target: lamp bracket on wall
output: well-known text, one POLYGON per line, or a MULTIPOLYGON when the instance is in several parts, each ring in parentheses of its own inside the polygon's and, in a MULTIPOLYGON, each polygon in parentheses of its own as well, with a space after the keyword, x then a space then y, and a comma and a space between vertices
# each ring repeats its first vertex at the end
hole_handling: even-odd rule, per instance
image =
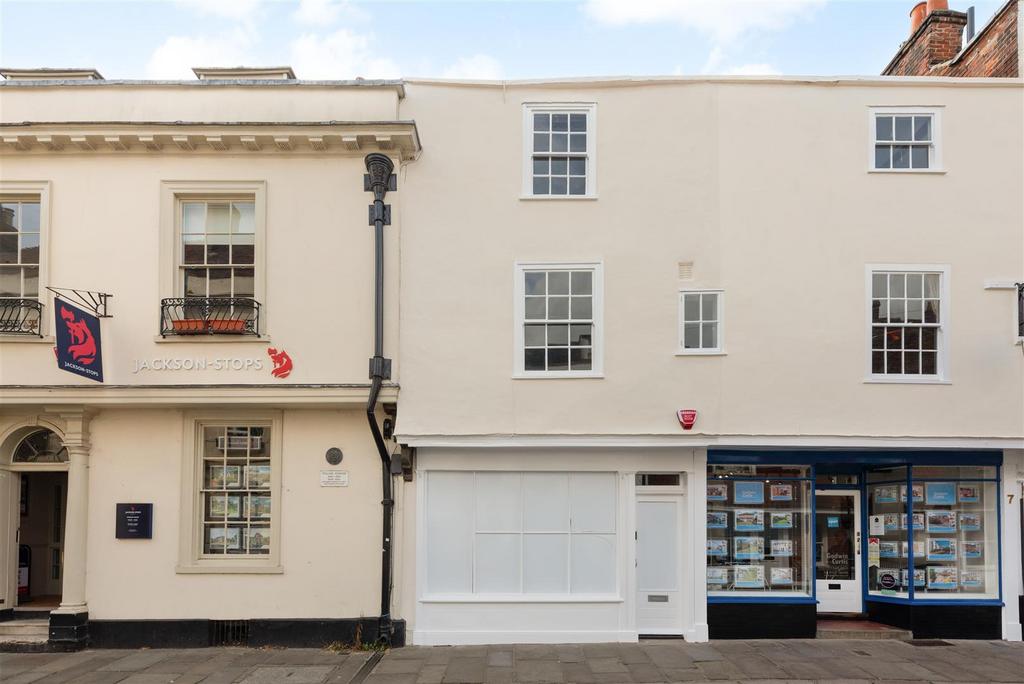
POLYGON ((82 306, 101 318, 113 317, 108 312, 108 299, 114 295, 107 293, 69 288, 47 287, 45 288, 57 296, 64 299, 70 303, 74 303, 82 306))

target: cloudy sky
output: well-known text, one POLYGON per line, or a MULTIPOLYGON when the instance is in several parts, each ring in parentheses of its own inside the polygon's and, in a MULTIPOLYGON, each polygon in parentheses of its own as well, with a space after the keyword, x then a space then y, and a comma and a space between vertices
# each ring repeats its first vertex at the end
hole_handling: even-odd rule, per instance
MULTIPOLYGON (((328 79, 425 76, 481 79, 608 75, 725 74, 878 74, 908 34, 911 0, 426 0, 141 0, 52 2, 48 0, 0 0, 0 67, 96 67, 108 78, 193 78, 191 66, 292 65, 299 78, 328 79)), ((979 27, 997 10, 1004 0, 975 0, 979 27)), ((970 0, 950 0, 952 9, 966 10, 970 0)))

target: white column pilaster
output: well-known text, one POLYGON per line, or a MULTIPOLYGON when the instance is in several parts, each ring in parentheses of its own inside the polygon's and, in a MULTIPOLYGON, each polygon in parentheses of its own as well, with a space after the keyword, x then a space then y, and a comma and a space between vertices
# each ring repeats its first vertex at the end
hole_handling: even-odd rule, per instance
POLYGON ((1003 603, 1002 616, 1002 638, 1011 641, 1022 641, 1021 617, 1019 613, 1019 600, 1024 582, 1022 563, 1021 532, 1022 526, 1020 498, 1024 493, 1024 450, 1006 450, 1004 454, 1004 460, 1002 468, 1002 499, 999 504, 1002 517, 1002 565, 1000 569, 1002 580, 1003 603))
POLYGON ((56 613, 75 614, 88 612, 86 588, 89 470, 90 449, 88 435, 88 416, 82 412, 62 414, 66 422, 64 442, 69 458, 65 530, 63 544, 63 579, 61 604, 56 613))

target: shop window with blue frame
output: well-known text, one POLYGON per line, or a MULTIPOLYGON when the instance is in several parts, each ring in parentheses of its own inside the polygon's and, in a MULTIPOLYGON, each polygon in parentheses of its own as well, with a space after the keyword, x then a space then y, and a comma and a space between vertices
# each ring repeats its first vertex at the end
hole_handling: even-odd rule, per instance
POLYGON ((914 465, 874 469, 868 473, 868 592, 870 596, 934 600, 996 599, 999 595, 998 576, 997 469, 993 466, 946 466, 914 465))
POLYGON ((707 491, 707 587, 709 596, 732 597, 753 596, 776 597, 811 597, 813 584, 812 505, 813 493, 810 467, 781 465, 709 465, 707 491))

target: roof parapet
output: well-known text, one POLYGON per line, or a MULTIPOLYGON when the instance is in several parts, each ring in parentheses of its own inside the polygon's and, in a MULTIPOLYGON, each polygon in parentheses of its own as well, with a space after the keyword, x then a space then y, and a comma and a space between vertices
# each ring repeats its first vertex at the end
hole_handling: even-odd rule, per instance
POLYGON ((240 66, 236 67, 194 67, 192 70, 199 80, 296 80, 296 75, 290 66, 253 67, 240 66))
POLYGON ((101 81, 106 79, 95 69, 89 68, 29 68, 25 69, 7 68, 0 68, 0 76, 9 81, 78 80, 86 80, 101 81))

